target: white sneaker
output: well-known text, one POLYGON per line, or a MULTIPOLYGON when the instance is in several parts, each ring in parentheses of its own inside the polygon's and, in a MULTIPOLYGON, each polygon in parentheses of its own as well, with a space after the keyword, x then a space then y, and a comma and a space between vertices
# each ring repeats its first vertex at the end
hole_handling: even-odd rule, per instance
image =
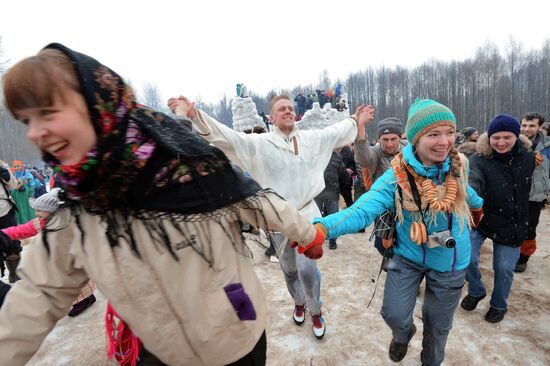
POLYGON ((317 314, 319 315, 312 315, 313 327, 312 327, 314 335, 317 339, 321 339, 325 335, 326 327, 325 322, 323 318, 321 313, 317 314))
POLYGON ((293 319, 296 325, 297 325, 301 326, 305 321, 305 304, 303 305, 295 305, 295 308, 293 314, 293 319))
POLYGON ((279 263, 279 259, 275 256, 271 255, 273 256, 270 256, 270 262, 277 263, 279 263))

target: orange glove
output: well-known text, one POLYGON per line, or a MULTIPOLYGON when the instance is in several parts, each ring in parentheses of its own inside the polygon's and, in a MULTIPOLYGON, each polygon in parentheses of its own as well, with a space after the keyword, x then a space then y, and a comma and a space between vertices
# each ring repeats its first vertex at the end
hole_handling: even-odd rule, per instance
POLYGON ((478 226, 483 217, 483 207, 475 209, 471 208, 470 211, 472 218, 472 227, 475 228, 478 226))
POLYGON ((318 259, 322 257, 323 253, 322 245, 325 239, 327 233, 327 229, 320 223, 316 223, 314 226, 316 230, 316 235, 313 240, 313 241, 308 244, 304 247, 299 246, 296 242, 292 242, 290 245, 291 248, 294 248, 298 246, 298 254, 303 254, 307 257, 311 259, 318 259))
POLYGON ((535 163, 537 167, 541 165, 544 160, 544 157, 539 153, 541 152, 537 152, 533 155, 535 155, 535 163))

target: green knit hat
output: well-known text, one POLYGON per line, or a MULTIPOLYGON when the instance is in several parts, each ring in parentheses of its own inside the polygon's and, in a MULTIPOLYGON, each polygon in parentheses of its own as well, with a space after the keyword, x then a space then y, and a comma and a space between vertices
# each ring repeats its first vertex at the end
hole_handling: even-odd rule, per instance
POLYGON ((416 99, 409 109, 407 122, 405 130, 408 141, 414 145, 422 135, 432 128, 443 126, 451 126, 456 128, 456 119, 452 111, 448 107, 429 99, 416 99))

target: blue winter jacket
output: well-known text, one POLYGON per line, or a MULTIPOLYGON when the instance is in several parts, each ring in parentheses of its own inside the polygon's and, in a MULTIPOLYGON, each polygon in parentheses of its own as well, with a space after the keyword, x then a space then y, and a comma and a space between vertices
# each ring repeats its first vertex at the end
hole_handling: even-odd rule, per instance
MULTIPOLYGON (((429 248, 425 245, 418 245, 410 240, 411 212, 403 210, 404 223, 397 222, 396 228, 397 236, 397 244, 393 252, 418 264, 440 272, 446 272, 460 270, 466 268, 470 262, 470 247, 469 232, 467 222, 460 223, 457 215, 452 215, 452 235, 456 241, 456 247, 452 249, 441 247, 429 248)), ((314 219, 314 223, 318 222, 324 225, 328 231, 327 239, 334 239, 345 234, 355 233, 359 230, 368 226, 381 214, 388 209, 395 211, 395 191, 397 187, 396 180, 391 168, 378 178, 369 191, 361 196, 351 207, 334 214, 321 218, 314 219)), ((413 147, 410 143, 402 151, 405 162, 415 170, 421 176, 429 177, 437 184, 442 182, 450 168, 450 162, 449 158, 440 166, 425 166, 417 160, 413 153, 413 147)), ((427 234, 447 230, 449 225, 446 213, 439 213, 434 224, 427 223, 427 234)), ((481 208, 484 202, 469 185, 467 191, 467 202, 471 208, 481 208)))

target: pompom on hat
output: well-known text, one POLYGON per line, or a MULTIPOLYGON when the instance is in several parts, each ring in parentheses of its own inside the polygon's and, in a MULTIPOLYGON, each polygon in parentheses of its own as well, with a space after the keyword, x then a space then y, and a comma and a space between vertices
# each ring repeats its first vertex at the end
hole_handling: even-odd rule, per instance
POLYGON ((488 137, 497 132, 503 132, 505 131, 514 133, 516 137, 519 137, 520 131, 520 124, 518 120, 514 117, 510 115, 506 114, 500 114, 494 117, 489 126, 487 131, 488 137))
POLYGON ((32 208, 38 211, 42 211, 51 213, 55 212, 58 208, 63 202, 59 200, 59 193, 61 189, 59 188, 53 188, 53 189, 39 197, 30 204, 32 208))
POLYGON ((456 119, 452 111, 444 105, 429 99, 416 99, 409 109, 407 122, 405 131, 408 139, 413 145, 419 140, 419 138, 432 128, 444 126, 456 127, 456 119))

